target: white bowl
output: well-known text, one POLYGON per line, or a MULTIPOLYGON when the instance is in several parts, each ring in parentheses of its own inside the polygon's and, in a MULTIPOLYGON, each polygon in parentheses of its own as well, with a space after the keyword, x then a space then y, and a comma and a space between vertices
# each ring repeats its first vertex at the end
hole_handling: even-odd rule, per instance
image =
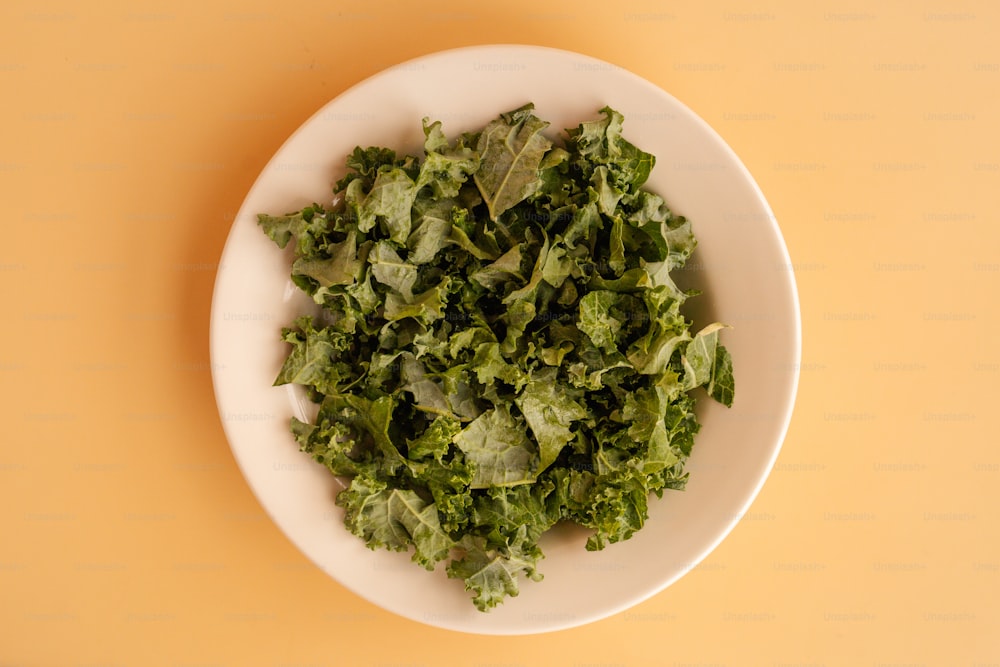
POLYGON ((213 299, 210 342, 214 385, 222 421, 238 465, 268 515, 309 559, 351 591, 396 614, 437 627, 482 634, 529 634, 573 627, 618 613, 660 592, 704 559, 744 515, 772 468, 790 420, 797 386, 800 355, 800 320, 794 276, 780 230, 761 191, 735 154, 707 124, 666 92, 626 70, 581 54, 532 46, 497 45, 448 50, 400 64, 359 83, 323 107, 290 137, 259 176, 233 224, 221 261, 213 299), (480 127, 497 115, 530 101, 555 133, 595 118, 606 104, 623 113, 625 137, 658 159, 646 187, 663 196, 674 212, 690 218, 699 246, 677 281, 704 293, 688 301, 686 313, 698 327, 715 319, 732 325, 722 337, 733 358, 736 386, 734 407, 727 409, 704 396, 697 410, 703 425, 687 467, 691 475, 686 489, 651 501, 649 521, 633 538, 595 553, 584 551, 585 530, 557 530, 543 537, 542 582, 521 581, 521 593, 487 614, 475 610, 460 580, 447 579, 442 566, 430 573, 413 564, 406 553, 371 551, 342 525, 342 512, 333 502, 339 481, 299 451, 287 427, 290 416, 307 417, 309 406, 300 391, 271 386, 288 348, 279 338, 280 329, 312 305, 290 282, 290 254, 278 250, 255 223, 257 213, 283 213, 330 199, 331 186, 344 172, 344 157, 356 146, 378 145, 417 155, 423 144, 422 117, 441 120, 448 135, 480 127))

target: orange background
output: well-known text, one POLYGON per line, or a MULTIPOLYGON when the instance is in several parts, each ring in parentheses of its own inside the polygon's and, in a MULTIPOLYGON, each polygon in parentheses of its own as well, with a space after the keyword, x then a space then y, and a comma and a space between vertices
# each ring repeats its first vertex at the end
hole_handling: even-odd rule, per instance
POLYGON ((0 11, 0 305, 6 321, 0 332, 0 665, 17 665, 954 665, 1000 665, 1000 500, 998 298, 1000 283, 1000 5, 992 2, 792 2, 624 3, 508 0, 487 6, 464 2, 89 2, 7 0, 0 11), (392 616, 351 594, 306 561, 265 516, 238 471, 222 432, 211 385, 207 342, 212 283, 229 225, 254 178, 287 136, 325 102, 363 78, 402 60, 458 45, 528 42, 582 52, 633 70, 681 99, 719 131, 758 179, 786 235, 801 295, 804 341, 799 401, 778 465, 745 519, 707 560, 666 591, 628 612, 583 628, 530 637, 482 637, 437 630, 392 616))

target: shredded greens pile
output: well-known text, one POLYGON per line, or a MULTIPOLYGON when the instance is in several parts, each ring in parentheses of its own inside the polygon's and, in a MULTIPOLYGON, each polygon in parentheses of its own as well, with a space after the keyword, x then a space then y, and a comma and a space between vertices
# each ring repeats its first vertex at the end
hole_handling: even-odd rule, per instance
POLYGON ((485 611, 517 593, 519 578, 541 579, 539 537, 561 520, 589 528, 588 551, 627 539, 645 524, 649 496, 685 486, 684 464, 700 426, 693 411, 697 386, 729 407, 734 387, 730 355, 719 342, 720 323, 693 333, 680 308, 692 293, 679 290, 669 273, 683 265, 696 246, 689 221, 672 213, 661 197, 642 189, 655 160, 622 137, 623 115, 606 106, 600 118, 567 130, 559 146, 542 134, 549 124, 535 116, 531 103, 499 116, 480 131, 448 139, 439 122, 424 121, 424 156, 399 156, 387 147, 355 148, 329 205, 314 204, 288 216, 259 215, 259 225, 281 249, 293 243, 292 281, 314 299, 319 315, 302 317, 282 333, 291 350, 274 384, 303 384, 319 407, 313 424, 293 418, 290 427, 302 451, 351 482, 336 498, 349 529, 374 549, 413 550, 413 560, 430 571, 445 561, 448 577, 462 579, 478 610, 485 611))

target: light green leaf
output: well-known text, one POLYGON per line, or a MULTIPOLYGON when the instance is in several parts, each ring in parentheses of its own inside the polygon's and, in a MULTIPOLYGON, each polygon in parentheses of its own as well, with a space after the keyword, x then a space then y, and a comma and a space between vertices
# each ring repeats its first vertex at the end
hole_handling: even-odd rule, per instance
POLYGON ((542 279, 550 285, 557 288, 561 287, 565 281, 574 271, 578 266, 568 254, 567 248, 559 243, 553 243, 546 254, 544 263, 541 270, 542 279))
POLYGON ((590 413, 574 399, 568 389, 556 381, 556 369, 545 369, 534 374, 527 386, 515 401, 526 421, 538 445, 540 457, 536 475, 548 468, 556 459, 562 450, 574 437, 571 427, 574 422, 588 418, 590 413))
POLYGON ((544 269, 549 251, 549 238, 545 236, 537 257, 530 277, 528 283, 504 297, 503 302, 506 306, 518 301, 534 301, 534 297, 539 285, 543 279, 544 273, 544 269))
POLYGON ((686 330, 678 331, 669 328, 655 327, 645 336, 634 343, 629 348, 627 357, 639 373, 646 375, 657 375, 664 372, 678 346, 690 339, 690 335, 686 330))
POLYGON ((427 570, 433 570, 436 564, 447 557, 452 546, 453 542, 440 525, 437 509, 434 503, 427 503, 414 491, 393 489, 386 500, 388 514, 390 518, 404 527, 415 547, 413 560, 427 570))
POLYGON ((479 416, 484 411, 480 405, 478 396, 471 386, 470 370, 467 364, 458 364, 450 367, 443 371, 434 372, 430 374, 442 387, 452 412, 464 421, 469 421, 479 416))
POLYGON ((387 488, 387 483, 360 474, 352 479, 349 487, 337 496, 336 503, 346 509, 345 524, 351 532, 362 538, 370 549, 384 548, 395 551, 401 551, 407 549, 411 543, 410 535, 406 528, 391 511, 389 499, 400 491, 387 488))
POLYGON ((384 395, 374 400, 351 394, 330 393, 324 398, 321 410, 333 416, 339 421, 370 436, 376 450, 382 458, 385 471, 390 474, 394 474, 401 468, 405 468, 408 463, 396 446, 389 432, 396 401, 391 395, 384 395))
POLYGON ((458 203, 451 199, 433 200, 418 197, 414 204, 413 228, 405 243, 409 252, 407 259, 410 263, 421 265, 433 261, 439 252, 449 243, 452 228, 451 217, 458 203))
POLYGON ((481 161, 475 176, 475 181, 488 208, 491 217, 494 221, 504 212, 533 194, 540 187, 539 168, 546 151, 551 147, 551 142, 540 133, 549 125, 531 114, 532 105, 528 105, 504 115, 488 124, 480 135, 477 148, 481 161))
POLYGON ((493 340, 477 346, 471 365, 480 384, 487 386, 499 380, 514 387, 515 391, 519 391, 528 382, 528 376, 517 366, 508 362, 501 353, 501 345, 493 340))
POLYGON ((648 387, 626 396, 622 417, 628 425, 627 433, 630 438, 645 447, 645 456, 636 463, 641 472, 648 475, 655 473, 678 462, 679 458, 671 448, 670 438, 664 418, 670 404, 669 392, 660 387, 648 387))
POLYGON ((453 439, 462 428, 459 420, 446 416, 437 416, 416 439, 408 441, 408 457, 413 460, 418 460, 431 457, 439 461, 447 454, 453 439))
POLYGON ((615 215, 619 203, 624 193, 618 188, 609 182, 609 175, 607 166, 601 165, 594 168, 594 173, 591 179, 591 184, 597 195, 597 201, 600 212, 610 217, 615 215))
POLYGON ((384 315, 387 320, 395 321, 410 317, 428 325, 442 318, 447 304, 447 296, 451 278, 446 277, 440 284, 408 299, 404 295, 394 291, 386 295, 384 315))
POLYGON ((716 355, 716 349, 718 342, 719 332, 725 326, 718 323, 713 323, 700 330, 687 345, 682 356, 682 364, 685 372, 683 382, 685 390, 707 384, 711 378, 716 355))
POLYGON ((378 171, 370 191, 364 192, 362 179, 350 181, 345 192, 345 201, 354 208, 357 216, 359 231, 368 232, 378 223, 383 224, 389 239, 399 245, 404 245, 410 233, 411 225, 411 212, 417 191, 416 185, 401 167, 378 171))
POLYGON ((590 240, 604 225, 596 203, 590 202, 585 205, 576 208, 573 212, 572 217, 563 234, 563 242, 571 250, 581 244, 585 247, 590 240))
POLYGON ((587 293, 580 299, 578 328, 599 348, 610 352, 617 350, 616 337, 622 327, 622 323, 611 315, 612 306, 616 303, 618 296, 614 291, 595 290, 587 293))
POLYGON ((632 343, 628 348, 626 356, 639 373, 646 375, 658 375, 664 372, 678 347, 691 339, 688 324, 679 312, 680 300, 675 299, 669 287, 662 286, 644 291, 643 298, 646 303, 650 324, 646 334, 632 343))
POLYGON ((292 267, 292 274, 306 276, 314 280, 322 287, 329 287, 333 285, 350 285, 355 282, 362 265, 357 256, 356 232, 352 229, 345 240, 332 246, 330 257, 322 259, 301 257, 295 260, 292 267))
POLYGON ((524 423, 513 417, 505 407, 501 406, 483 413, 462 430, 454 439, 455 444, 464 452, 466 459, 473 467, 472 489, 487 488, 491 486, 508 486, 532 482, 537 457, 525 430, 524 423))
POLYGON ((436 564, 447 557, 454 541, 441 529, 435 505, 424 501, 415 491, 388 488, 386 483, 360 474, 352 480, 349 488, 339 494, 336 502, 346 509, 345 523, 352 532, 362 538, 370 549, 383 548, 395 551, 406 550, 412 543, 415 547, 413 560, 428 570, 432 570, 436 564))
POLYGON ((412 299, 412 291, 418 276, 417 267, 401 258, 389 242, 385 241, 380 241, 375 244, 368 257, 373 277, 379 282, 397 291, 408 301, 412 299))
POLYGON ((714 363, 712 369, 712 373, 706 388, 709 394, 716 400, 727 407, 731 407, 734 399, 735 380, 733 375, 732 360, 728 351, 723 345, 717 345, 714 363))
POLYGON ((486 611, 502 603, 506 597, 516 597, 519 593, 518 578, 521 574, 536 581, 542 578, 536 567, 537 556, 526 556, 521 550, 512 550, 505 554, 498 549, 486 547, 486 539, 472 538, 462 543, 465 553, 462 558, 451 562, 448 567, 448 576, 464 580, 466 590, 474 592, 473 601, 479 611, 486 611))
POLYGON ((615 217, 612 221, 612 225, 609 243, 609 251, 608 266, 616 276, 621 276, 626 267, 625 258, 625 249, 623 236, 625 223, 619 217, 615 217))
POLYGON ((260 213, 257 217, 258 224, 268 237, 274 241, 279 248, 285 248, 290 240, 295 239, 295 251, 298 256, 310 256, 317 252, 323 242, 324 237, 329 229, 329 222, 326 212, 323 207, 318 204, 312 204, 297 212, 285 215, 274 216, 260 213))
POLYGON ((296 329, 286 329, 282 339, 293 346, 274 381, 274 385, 295 384, 313 387, 324 392, 335 391, 338 384, 342 381, 350 379, 351 366, 340 360, 341 354, 350 347, 350 337, 346 334, 329 327, 317 330, 311 318, 302 318, 296 323, 300 326, 296 329))
POLYGON ((440 386, 427 376, 423 365, 409 352, 402 352, 399 357, 401 361, 401 378, 403 382, 403 390, 412 394, 415 407, 419 410, 437 416, 444 416, 457 420, 450 407, 444 392, 440 386))
POLYGON ((460 187, 479 166, 479 155, 473 150, 465 145, 463 139, 459 139, 454 146, 450 145, 442 130, 440 121, 428 123, 429 119, 424 118, 425 155, 416 184, 417 189, 429 186, 435 199, 454 197, 458 195, 460 187))
POLYGON ((487 289, 495 291, 503 285, 513 280, 520 282, 524 280, 521 270, 522 260, 522 254, 525 244, 518 244, 513 246, 501 256, 493 262, 484 266, 471 274, 470 278, 487 289))
POLYGON ((581 123, 578 128, 567 131, 573 147, 591 164, 606 165, 614 181, 621 187, 635 191, 647 180, 655 163, 654 156, 640 150, 622 137, 623 115, 610 107, 605 107, 601 110, 604 115, 603 119, 581 123))
POLYGON ((536 317, 537 311, 533 301, 518 300, 509 304, 507 311, 501 319, 506 326, 506 335, 501 344, 501 352, 506 355, 511 356, 515 353, 527 328, 536 317))

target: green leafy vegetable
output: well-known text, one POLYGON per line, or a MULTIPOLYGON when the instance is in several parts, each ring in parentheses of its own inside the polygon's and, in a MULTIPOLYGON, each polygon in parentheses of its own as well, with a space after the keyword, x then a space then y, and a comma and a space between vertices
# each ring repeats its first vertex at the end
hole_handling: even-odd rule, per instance
POLYGON ((357 148, 347 159, 348 174, 337 183, 331 205, 314 204, 290 215, 259 215, 260 228, 280 247, 294 248, 291 278, 320 307, 317 317, 301 317, 281 335, 291 348, 274 384, 302 384, 320 407, 313 424, 292 419, 291 431, 301 450, 333 473, 351 479, 335 501, 344 509, 346 527, 373 549, 412 550, 414 561, 428 570, 445 561, 448 576, 462 580, 478 609, 485 611, 518 594, 521 579, 540 580, 541 536, 559 522, 573 522, 592 530, 585 548, 595 550, 628 538, 647 522, 649 497, 686 485, 685 465, 700 426, 694 414, 696 388, 729 407, 734 395, 732 360, 719 338, 725 327, 714 322, 694 334, 681 309, 692 293, 680 291, 669 274, 684 264, 697 246, 689 221, 673 214, 662 198, 643 189, 656 160, 624 139, 622 114, 605 107, 602 117, 566 131, 560 146, 544 134, 548 126, 528 105, 503 114, 479 131, 448 140, 439 122, 424 121, 424 155, 402 157, 385 147, 357 148))
POLYGON ((512 415, 505 407, 500 406, 483 413, 456 435, 453 441, 462 452, 473 473, 471 489, 484 489, 529 483, 533 480, 536 456, 523 423, 512 415))
POLYGON ((502 114, 500 118, 491 122, 480 134, 477 149, 481 157, 481 165, 475 174, 475 179, 493 220, 535 192, 540 185, 539 167, 546 152, 552 145, 541 133, 549 124, 532 115, 532 105, 526 105, 516 110, 502 114))

